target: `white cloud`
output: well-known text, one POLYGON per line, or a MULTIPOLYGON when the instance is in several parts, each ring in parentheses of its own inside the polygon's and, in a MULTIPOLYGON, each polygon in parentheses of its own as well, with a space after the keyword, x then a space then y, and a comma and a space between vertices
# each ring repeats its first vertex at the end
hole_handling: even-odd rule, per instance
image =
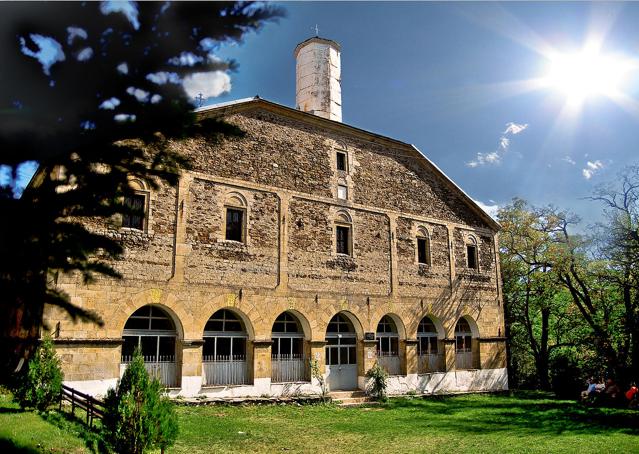
POLYGON ((135 97, 139 102, 147 102, 150 93, 141 89, 133 87, 128 87, 126 91, 130 95, 135 97))
POLYGON ((473 168, 484 165, 500 164, 502 157, 508 150, 511 144, 511 140, 509 136, 512 136, 520 133, 528 127, 528 124, 518 124, 511 122, 509 122, 499 139, 499 143, 497 148, 494 152, 484 153, 478 152, 475 159, 466 163, 467 166, 473 168))
POLYGON ((572 165, 574 165, 577 163, 569 156, 564 156, 566 157, 562 158, 562 161, 566 162, 572 165))
POLYGON ((103 1, 100 5, 100 10, 102 14, 107 15, 113 13, 121 13, 125 15, 135 30, 138 30, 140 25, 138 19, 138 12, 136 4, 132 1, 124 0, 112 0, 110 1, 103 1))
POLYGON ((109 110, 113 110, 120 104, 120 100, 117 98, 113 97, 109 99, 102 102, 99 107, 101 109, 109 110))
POLYGON ((162 72, 151 73, 146 76, 146 79, 156 84, 160 85, 164 84, 168 82, 175 84, 182 82, 179 77, 176 73, 172 72, 168 72, 160 71, 162 72))
POLYGON ((124 122, 134 122, 136 119, 136 115, 130 114, 118 114, 114 116, 114 120, 121 123, 124 122))
POLYGON ((512 122, 510 122, 506 124, 506 130, 504 130, 503 134, 509 134, 516 135, 527 129, 528 125, 529 124, 519 124, 512 122))
POLYGON ((162 96, 158 94, 154 94, 151 98, 150 101, 152 104, 156 104, 160 102, 162 100, 162 96))
POLYGON ((587 168, 582 169, 582 175, 588 180, 592 178, 598 171, 604 168, 604 164, 599 160, 595 160, 594 162, 588 161, 587 160, 586 167, 587 168))
POLYGON ((67 39, 67 43, 68 45, 72 45, 76 37, 85 40, 87 39, 88 35, 85 29, 78 27, 72 26, 68 26, 67 29, 68 35, 67 39))
POLYGON ((189 97, 195 98, 201 93, 204 98, 215 97, 231 90, 231 81, 229 76, 226 72, 218 71, 195 73, 184 78, 183 85, 184 89, 189 97))
POLYGON ((117 71, 122 74, 128 74, 128 64, 125 62, 123 62, 116 67, 117 71))
POLYGON ((86 47, 79 52, 76 57, 78 61, 84 61, 88 60, 93 56, 93 52, 92 48, 88 47, 86 47))
POLYGON ((65 61, 65 55, 59 42, 52 38, 38 34, 30 34, 29 37, 38 47, 38 52, 35 52, 26 46, 26 40, 22 37, 19 38, 22 53, 30 57, 35 58, 40 62, 46 75, 50 75, 50 69, 52 65, 59 61, 65 61))
MULTIPOLYGON (((493 205, 486 204, 478 200, 474 200, 475 203, 483 210, 494 219, 496 219, 498 211, 500 207, 496 204, 491 204, 493 205)), ((489 202, 493 202, 492 200, 489 202)))

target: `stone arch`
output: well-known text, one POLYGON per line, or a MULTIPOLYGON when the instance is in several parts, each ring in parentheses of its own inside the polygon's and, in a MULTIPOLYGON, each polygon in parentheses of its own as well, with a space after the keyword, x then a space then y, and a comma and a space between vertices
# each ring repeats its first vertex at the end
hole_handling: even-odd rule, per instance
POLYGON ((348 211, 343 209, 339 210, 335 213, 335 220, 338 222, 352 224, 352 217, 348 211))
POLYGON ((404 323, 400 316, 395 313, 389 312, 379 317, 374 327, 375 331, 377 328, 377 326, 384 316, 388 316, 394 323, 397 330, 397 333, 400 339, 406 339, 407 335, 406 328, 404 323))
POLYGON ((480 333, 478 325, 472 316, 468 315, 462 315, 462 316, 458 318, 455 322, 455 326, 453 328, 453 336, 454 336, 458 321, 463 319, 467 322, 471 330, 472 337, 474 338, 478 338, 480 337, 480 333))
POLYGON ((139 191, 150 191, 150 188, 147 182, 143 179, 136 176, 128 176, 127 178, 129 186, 133 189, 139 191))
POLYGON ((226 194, 225 199, 225 206, 232 206, 244 208, 247 208, 248 205, 246 197, 238 191, 231 191, 226 194))
POLYGON ((272 333, 272 327, 278 317, 284 313, 288 313, 294 316, 299 323, 302 329, 304 336, 304 341, 310 341, 312 338, 312 332, 310 324, 307 318, 299 311, 295 309, 286 309, 278 313, 270 320, 271 331, 272 333))
POLYGON ((353 327, 354 328, 357 339, 362 339, 364 334, 363 328, 359 320, 355 314, 347 310, 341 310, 334 313, 328 321, 324 327, 324 335, 330 321, 335 315, 340 314, 347 318, 353 327))
POLYGON ((313 340, 324 341, 327 328, 330 321, 335 314, 341 313, 349 319, 353 325, 358 339, 363 339, 366 330, 364 324, 360 321, 366 319, 365 313, 357 313, 356 310, 361 308, 356 305, 349 304, 345 301, 339 302, 332 301, 334 302, 323 304, 321 310, 316 319, 316 329, 314 333, 317 337, 313 340))
POLYGON ((415 329, 416 334, 418 329, 420 322, 426 318, 430 319, 434 326, 436 330, 437 334, 437 338, 441 340, 446 338, 446 330, 444 326, 439 317, 438 317, 431 313, 428 313, 419 319, 415 329))
MULTIPOLYGON (((241 322, 246 333, 247 339, 251 341, 255 339, 255 333, 253 325, 251 321, 247 315, 241 310, 236 307, 230 306, 224 306, 216 308, 212 313, 210 313, 206 321, 208 321, 212 315, 221 310, 227 310, 231 312, 239 318, 241 322)), ((204 332, 204 326, 201 331, 204 332)))
MULTIPOLYGON (((189 330, 185 328, 189 326, 192 318, 184 311, 183 306, 172 294, 165 293, 158 289, 149 289, 134 296, 127 303, 123 311, 125 316, 117 321, 117 329, 120 334, 124 331, 124 326, 131 315, 140 308, 147 305, 154 305, 159 307, 168 313, 172 320, 175 326, 176 333, 179 339, 184 339, 189 330)), ((201 332, 198 338, 201 337, 201 332)))

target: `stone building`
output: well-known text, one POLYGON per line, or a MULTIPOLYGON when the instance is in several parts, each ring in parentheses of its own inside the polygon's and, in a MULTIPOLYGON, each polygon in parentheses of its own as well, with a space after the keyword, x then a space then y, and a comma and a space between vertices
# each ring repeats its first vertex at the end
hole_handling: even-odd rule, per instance
POLYGON ((413 390, 426 393, 506 389, 507 381, 497 224, 413 145, 341 123, 340 46, 331 40, 315 37, 297 45, 297 108, 286 107, 257 97, 198 109, 198 116, 221 118, 245 131, 244 137, 226 137, 215 143, 199 136, 172 144, 192 160, 193 169, 182 174, 178 186, 150 190, 145 181, 131 180, 137 194, 126 202, 144 207, 145 216, 126 216, 116 226, 107 223, 92 226, 121 241, 126 253, 113 265, 123 276, 122 281, 104 277, 88 285, 70 276, 57 284, 70 295, 72 303, 99 313, 105 323, 103 327, 71 321, 55 308, 45 314, 50 326, 56 326, 56 341, 68 385, 98 395, 115 385, 134 348, 140 345, 149 370, 158 375, 174 395, 253 396, 317 392, 317 381, 311 377, 311 363, 318 366, 332 390, 365 388, 365 373, 377 361, 390 372, 389 391, 396 394, 413 390))

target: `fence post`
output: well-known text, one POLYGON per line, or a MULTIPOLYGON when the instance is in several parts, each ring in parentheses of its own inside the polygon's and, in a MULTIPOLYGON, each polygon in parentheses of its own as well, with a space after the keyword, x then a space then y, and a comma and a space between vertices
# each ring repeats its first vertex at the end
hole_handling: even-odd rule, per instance
POLYGON ((72 415, 74 415, 75 407, 75 389, 73 389, 72 388, 71 393, 72 413, 71 411, 72 415))

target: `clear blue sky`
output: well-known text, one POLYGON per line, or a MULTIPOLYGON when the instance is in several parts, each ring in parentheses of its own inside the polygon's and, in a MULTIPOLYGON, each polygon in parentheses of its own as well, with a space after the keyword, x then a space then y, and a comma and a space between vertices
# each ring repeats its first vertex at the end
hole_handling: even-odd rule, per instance
POLYGON ((221 54, 239 61, 239 71, 231 75, 232 90, 207 102, 211 104, 256 95, 290 106, 295 106, 294 45, 315 34, 312 29, 317 22, 321 36, 338 41, 342 46, 343 122, 414 144, 475 199, 486 205, 502 205, 517 195, 537 204, 551 203, 574 210, 588 222, 596 221, 599 205, 583 200, 597 184, 613 180, 621 167, 638 162, 639 110, 635 105, 639 89, 639 72, 635 66, 627 71, 621 87, 625 102, 603 95, 587 97, 580 105, 566 107, 569 100, 565 92, 553 85, 540 87, 528 82, 548 74, 548 49, 570 54, 581 50, 585 42, 599 36, 600 55, 614 55, 633 65, 639 50, 639 3, 611 4, 565 3, 335 3, 316 2, 310 3, 284 3, 288 17, 247 38, 243 45, 222 49, 221 54))

